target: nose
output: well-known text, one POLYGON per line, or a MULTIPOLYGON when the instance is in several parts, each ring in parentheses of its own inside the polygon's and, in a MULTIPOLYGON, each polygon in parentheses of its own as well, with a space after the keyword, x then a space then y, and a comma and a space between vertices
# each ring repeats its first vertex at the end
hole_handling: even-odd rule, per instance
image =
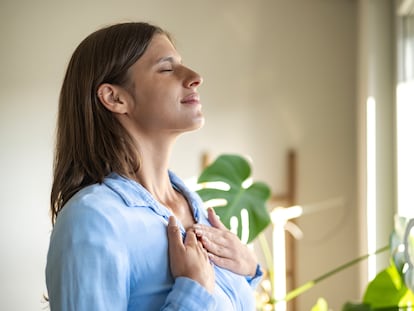
POLYGON ((190 69, 188 69, 188 75, 186 80, 185 81, 185 86, 188 88, 195 88, 199 86, 203 83, 203 78, 196 72, 190 69))

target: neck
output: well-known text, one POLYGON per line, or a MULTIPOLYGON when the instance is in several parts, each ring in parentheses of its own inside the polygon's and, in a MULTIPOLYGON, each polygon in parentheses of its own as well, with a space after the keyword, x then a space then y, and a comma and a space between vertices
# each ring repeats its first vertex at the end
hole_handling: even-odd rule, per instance
POLYGON ((180 221, 183 226, 187 228, 194 224, 194 219, 189 205, 185 198, 172 187, 168 172, 170 155, 172 147, 172 143, 165 143, 165 141, 157 144, 155 139, 150 139, 149 143, 145 143, 145 140, 140 140, 139 146, 139 150, 142 161, 141 162, 141 166, 136 175, 136 179, 142 186, 148 190, 155 199, 169 209, 180 221))
POLYGON ((136 175, 137 181, 151 193, 156 198, 162 202, 167 198, 174 194, 174 190, 171 184, 168 173, 170 155, 172 148, 172 143, 168 144, 164 142, 158 143, 153 139, 146 142, 144 139, 139 139, 139 150, 141 161, 141 166, 136 175))

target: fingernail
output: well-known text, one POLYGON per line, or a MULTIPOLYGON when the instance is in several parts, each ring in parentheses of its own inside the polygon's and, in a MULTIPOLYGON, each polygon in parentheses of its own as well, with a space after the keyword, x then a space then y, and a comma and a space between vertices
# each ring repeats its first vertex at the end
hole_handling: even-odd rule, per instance
POLYGON ((201 228, 197 227, 196 228, 195 226, 194 231, 197 236, 201 236, 203 232, 202 232, 201 228))
POLYGON ((176 226, 177 224, 176 225, 176 220, 174 216, 170 216, 169 219, 169 225, 172 226, 176 226))

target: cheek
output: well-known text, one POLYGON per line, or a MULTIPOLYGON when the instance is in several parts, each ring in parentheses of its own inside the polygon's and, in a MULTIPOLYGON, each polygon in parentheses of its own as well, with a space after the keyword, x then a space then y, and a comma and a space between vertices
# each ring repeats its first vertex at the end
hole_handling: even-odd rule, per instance
POLYGON ((137 118, 139 114, 144 114, 148 117, 154 118, 167 117, 175 113, 180 109, 180 90, 172 86, 166 81, 150 81, 146 80, 136 84, 134 91, 134 108, 137 118))
POLYGON ((150 85, 146 84, 135 90, 135 100, 138 105, 153 105, 171 99, 171 93, 168 92, 168 87, 164 84, 159 84, 161 83, 155 84, 150 85))
POLYGON ((175 113, 176 107, 172 101, 167 99, 169 98, 161 92, 147 94, 149 93, 137 95, 134 104, 134 117, 137 122, 145 127, 153 125, 154 126, 159 123, 163 123, 167 121, 175 113))

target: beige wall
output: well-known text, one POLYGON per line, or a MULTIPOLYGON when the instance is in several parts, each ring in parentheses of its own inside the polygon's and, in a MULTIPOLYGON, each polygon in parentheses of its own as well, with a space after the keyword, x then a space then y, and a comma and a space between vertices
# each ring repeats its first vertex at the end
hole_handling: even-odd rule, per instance
MULTIPOLYGON (((3 175, 0 182, 0 245, 1 249, 0 282, 0 308, 6 310, 40 310, 44 284, 43 270, 51 226, 48 217, 48 203, 51 178, 52 148, 58 93, 66 65, 75 46, 89 33, 106 24, 128 20, 146 20, 167 28, 176 38, 178 48, 186 63, 202 73, 205 81, 201 91, 207 123, 201 131, 184 135, 178 142, 170 166, 185 179, 198 174, 201 152, 208 151, 214 155, 226 152, 248 154, 254 162, 254 177, 269 183, 276 194, 285 191, 285 154, 290 147, 298 151, 298 203, 307 205, 333 198, 344 198, 342 206, 303 217, 298 223, 306 235, 298 244, 297 255, 298 283, 305 282, 358 255, 356 196, 356 1, 347 0, 279 1, 271 0, 249 1, 232 0, 190 1, 133 0, 109 1, 43 1, 1 0, 0 5, 0 170, 3 175)), ((319 296, 325 297, 333 309, 339 310, 344 301, 359 299, 357 269, 350 269, 322 283, 299 299, 298 310, 309 310, 319 296)))

